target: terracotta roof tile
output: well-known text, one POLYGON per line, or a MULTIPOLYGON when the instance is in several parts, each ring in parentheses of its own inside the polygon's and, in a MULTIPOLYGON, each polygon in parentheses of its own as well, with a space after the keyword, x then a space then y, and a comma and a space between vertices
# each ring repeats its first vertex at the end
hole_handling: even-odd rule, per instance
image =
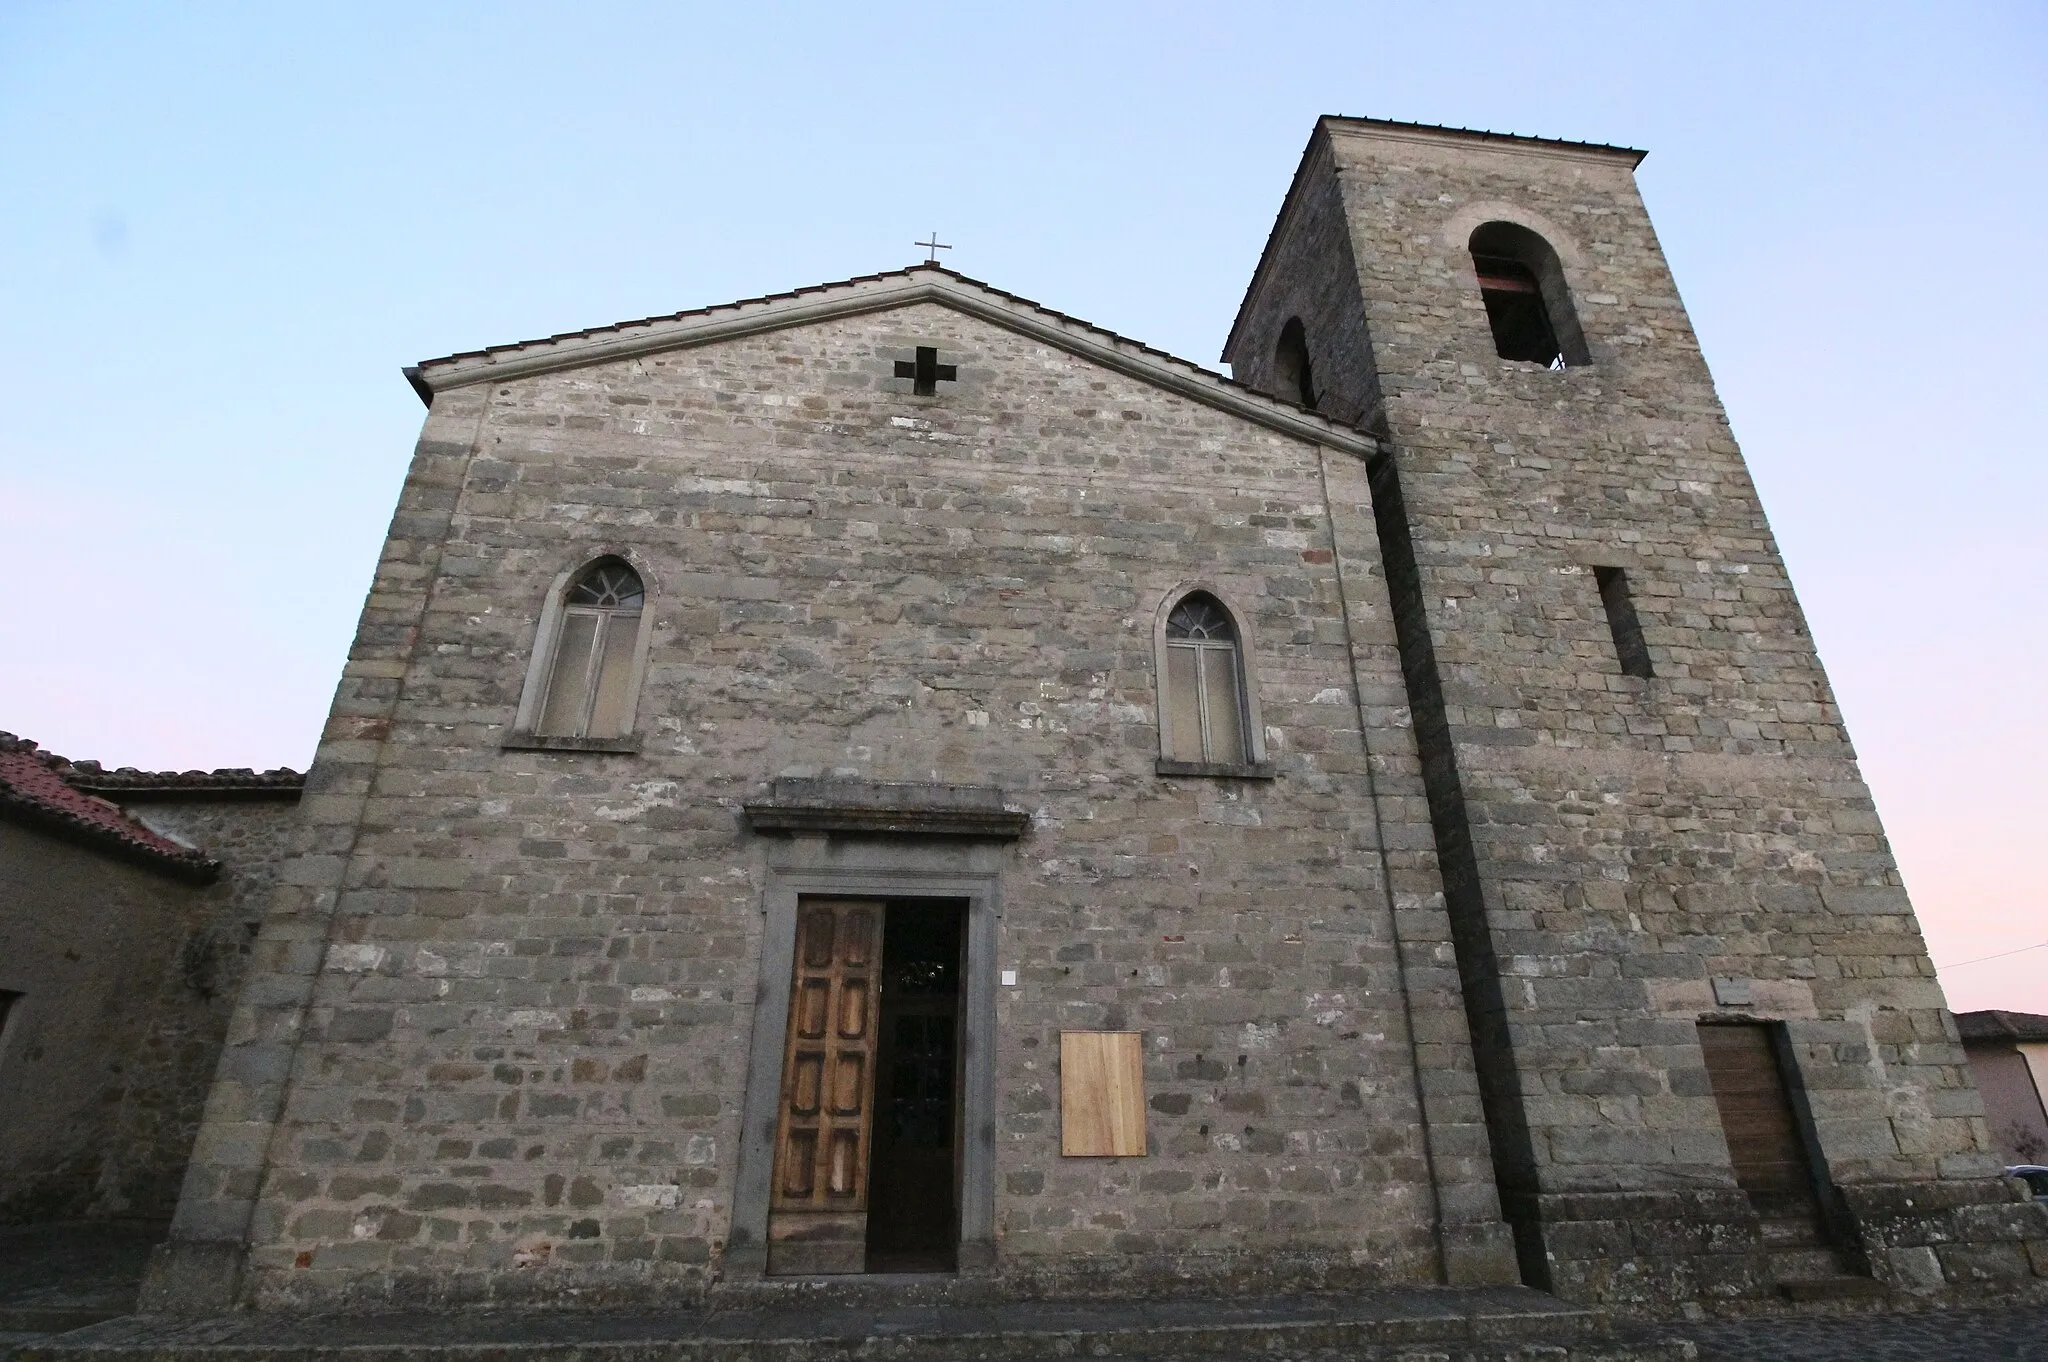
POLYGON ((259 772, 248 768, 223 768, 210 771, 158 772, 126 767, 108 771, 92 760, 70 763, 63 773, 67 783, 79 790, 132 795, 151 794, 297 794, 303 790, 305 775, 286 767, 259 772))
POLYGON ((242 769, 178 772, 144 772, 129 767, 108 773, 95 762, 72 762, 16 735, 0 731, 0 815, 189 879, 209 881, 219 873, 220 863, 202 850, 158 834, 101 792, 233 798, 295 794, 303 787, 304 776, 285 768, 260 773, 242 769))

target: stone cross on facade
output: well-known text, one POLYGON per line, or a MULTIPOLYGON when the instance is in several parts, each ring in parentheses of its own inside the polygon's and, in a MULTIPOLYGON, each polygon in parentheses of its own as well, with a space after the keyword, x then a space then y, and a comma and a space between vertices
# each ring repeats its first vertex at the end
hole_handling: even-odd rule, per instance
POLYGON ((896 361, 894 368, 895 378, 912 378, 914 393, 918 395, 934 395, 938 381, 957 381, 957 365, 937 363, 937 348, 920 346, 915 348, 915 361, 896 361))
POLYGON ((912 243, 927 250, 926 263, 938 263, 937 251, 942 250, 953 249, 949 244, 937 243, 935 229, 930 235, 929 239, 912 243))

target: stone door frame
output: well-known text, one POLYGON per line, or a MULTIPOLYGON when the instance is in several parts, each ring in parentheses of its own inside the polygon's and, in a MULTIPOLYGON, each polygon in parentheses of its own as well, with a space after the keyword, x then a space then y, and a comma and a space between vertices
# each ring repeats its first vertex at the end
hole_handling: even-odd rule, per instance
POLYGON ((965 964, 962 982, 962 1140, 958 1270, 963 1274, 994 1267, 995 1062, 998 921, 1001 913, 1000 881, 1005 848, 993 842, 885 836, 794 836, 769 842, 758 983, 749 1056, 732 1218, 725 1254, 726 1271, 732 1278, 758 1278, 767 1270, 767 1230, 788 1023, 798 903, 802 896, 887 899, 954 899, 966 902, 965 964))

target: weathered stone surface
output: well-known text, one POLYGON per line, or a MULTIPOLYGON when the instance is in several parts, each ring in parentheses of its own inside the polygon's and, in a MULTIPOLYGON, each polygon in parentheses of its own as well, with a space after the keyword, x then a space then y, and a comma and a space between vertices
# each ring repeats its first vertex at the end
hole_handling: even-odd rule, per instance
POLYGON ((786 981, 796 892, 855 894, 929 842, 999 887, 981 979, 1006 978, 965 1047, 995 1092, 974 1132, 988 1236, 967 1266, 988 1289, 1030 1295, 1501 1282, 1516 1270, 1571 1296, 1650 1310, 1761 1301, 1804 1259, 1774 1251, 1733 1170, 1695 1028, 1703 1017, 1771 1022, 1827 1177, 1842 1266, 1908 1291, 1963 1291, 2030 1272, 2048 1232, 1992 1173, 1980 1105, 1802 618, 1621 152, 1329 120, 1312 146, 1231 343, 1240 380, 1279 391, 1274 344, 1290 316, 1304 321, 1323 421, 934 269, 425 365, 433 404, 308 788, 304 856, 284 869, 179 1212, 180 1236, 248 1240, 244 1297, 262 1305, 685 1299, 760 1271, 762 1068, 758 1000, 786 981), (631 561, 647 586, 644 677, 629 738, 544 743, 517 729, 548 594, 600 554, 631 561), (1259 723, 1243 764, 1162 761, 1157 681, 1163 611, 1198 586, 1236 611, 1259 723), (1560 256, 1575 364, 1558 370, 1496 357, 1467 242, 1493 220, 1539 232, 1560 256), (1060 1030, 1142 1031, 1149 1144, 1142 1160, 1060 1156, 1060 1030), (1654 676, 1624 667, 1595 569, 1625 569, 1654 676), (924 396, 895 367, 928 346, 958 375, 924 396))
MULTIPOLYGON (((1430 1029, 1438 1080, 1471 1074, 1444 949, 1414 753, 1397 726, 1363 740, 1359 694, 1396 695, 1400 681, 1357 462, 946 308, 927 304, 443 394, 412 482, 447 512, 445 540, 396 528, 350 676, 369 654, 391 658, 385 737, 368 751, 339 710, 312 784, 360 794, 310 808, 319 865, 292 871, 273 926, 281 1008, 304 998, 297 1056, 252 1221, 251 1291, 271 1304, 426 1290, 444 1300, 689 1285, 717 1263, 726 1237, 760 935, 763 839, 741 816, 838 783, 994 787, 1002 802, 952 813, 1029 820, 1006 862, 999 958, 1020 980, 1000 998, 996 1223, 1004 1263, 1085 1278, 1111 1262, 1188 1272, 1266 1252, 1300 1279, 1434 1281, 1441 1270, 1408 1015, 1430 1029), (648 582, 654 629, 634 755, 505 748, 543 598, 555 576, 604 551, 630 554, 648 582), (1159 776, 1153 619, 1178 591, 1201 582, 1243 613, 1274 781, 1159 776), (1144 1162, 1060 1159, 1053 1059, 1061 1027, 1142 1028, 1155 1103, 1144 1162), (891 367, 916 344, 936 345, 962 377, 935 398, 910 395, 891 367), (287 961, 284 929, 303 923, 325 941, 316 974, 287 961), (1380 854, 1372 780, 1406 801, 1376 812, 1404 845, 1380 854), (1404 918, 1413 973, 1406 1006, 1390 906, 1404 918), (469 444, 435 442, 459 418, 469 444)), ((1435 1152, 1445 1185, 1487 1184, 1483 1142, 1435 1152)), ((1498 1231, 1464 1235, 1459 1273, 1499 1279, 1498 1231)), ((1497 1226, 1490 1193, 1457 1214, 1497 1226)))
MULTIPOLYGON (((1475 1031, 1503 1194, 1521 1216, 1525 1272, 1581 1296, 1604 1297, 1610 1238, 1551 1221, 1582 1213, 1575 1194, 1733 1187, 1692 1023, 1713 1016, 1783 1023, 1828 1179, 1837 1185, 1983 1186, 1995 1170, 1976 1095, 1943 1031, 1943 1003, 1903 887, 1767 524, 1633 182, 1634 153, 1334 119, 1320 125, 1225 355, 1253 387, 1284 391, 1279 339, 1290 317, 1303 320, 1322 410, 1382 432, 1392 449, 1374 471, 1382 536, 1475 1031), (1472 234, 1491 221, 1533 230, 1557 254, 1569 300, 1556 329, 1582 337, 1586 349, 1562 369, 1498 357, 1473 268, 1472 234), (1593 569, 1623 569, 1655 675, 1625 675, 1593 569), (1749 1003, 1720 1004, 1710 980, 1730 980, 1749 1003)), ((1944 1219, 1931 1195, 1906 1220, 1860 1231, 1866 1248, 1915 1226, 2007 1245, 2042 1234, 2038 1223, 1944 1219)), ((1694 1250, 1661 1241, 1638 1251, 1669 1262, 1694 1250)))

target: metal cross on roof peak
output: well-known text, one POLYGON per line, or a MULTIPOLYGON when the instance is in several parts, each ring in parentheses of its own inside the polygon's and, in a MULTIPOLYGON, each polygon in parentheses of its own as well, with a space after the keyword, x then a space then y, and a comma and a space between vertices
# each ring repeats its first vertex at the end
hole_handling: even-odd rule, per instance
POLYGON ((929 240, 916 242, 912 244, 927 249, 926 263, 938 263, 937 251, 952 249, 951 245, 936 242, 936 230, 931 232, 929 240))

